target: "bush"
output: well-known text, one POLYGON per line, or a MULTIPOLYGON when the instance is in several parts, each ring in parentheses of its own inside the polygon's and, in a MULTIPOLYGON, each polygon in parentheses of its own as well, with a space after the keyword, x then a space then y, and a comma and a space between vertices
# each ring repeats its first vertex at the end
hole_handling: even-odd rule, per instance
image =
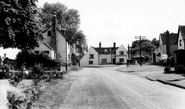
POLYGON ((181 74, 179 73, 185 73, 185 69, 184 65, 178 65, 177 69, 177 73, 181 74))
POLYGON ((17 68, 21 68, 21 67, 25 62, 25 66, 28 67, 33 67, 34 65, 39 63, 43 65, 43 67, 56 67, 60 66, 60 61, 55 60, 51 59, 48 55, 44 53, 36 54, 26 51, 22 51, 18 53, 16 57, 17 64, 17 68))
POLYGON ((165 67, 164 71, 167 73, 171 72, 170 71, 170 68, 169 67, 165 67))

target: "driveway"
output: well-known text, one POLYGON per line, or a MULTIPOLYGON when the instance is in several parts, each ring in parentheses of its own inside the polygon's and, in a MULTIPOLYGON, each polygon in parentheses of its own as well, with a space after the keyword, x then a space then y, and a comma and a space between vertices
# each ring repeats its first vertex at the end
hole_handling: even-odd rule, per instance
POLYGON ((50 108, 55 109, 184 109, 185 105, 184 100, 185 102, 185 90, 167 85, 162 84, 158 82, 148 80, 137 75, 131 73, 127 73, 116 71, 116 67, 104 67, 102 68, 83 68, 82 70, 76 71, 69 73, 67 77, 63 80, 51 88, 46 92, 45 97, 41 97, 43 105, 42 104, 43 109, 50 106, 50 108), (50 94, 48 91, 51 91, 50 94), (64 80, 69 80, 67 81, 64 80))

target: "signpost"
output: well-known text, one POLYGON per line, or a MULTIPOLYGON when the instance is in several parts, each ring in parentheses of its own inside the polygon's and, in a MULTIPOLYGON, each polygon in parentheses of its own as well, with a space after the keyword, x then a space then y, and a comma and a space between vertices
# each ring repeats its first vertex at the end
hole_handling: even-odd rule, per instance
POLYGON ((140 64, 139 62, 140 66, 142 66, 142 62, 141 51, 141 39, 145 39, 147 37, 143 36, 135 36, 135 39, 139 39, 140 41, 140 64))

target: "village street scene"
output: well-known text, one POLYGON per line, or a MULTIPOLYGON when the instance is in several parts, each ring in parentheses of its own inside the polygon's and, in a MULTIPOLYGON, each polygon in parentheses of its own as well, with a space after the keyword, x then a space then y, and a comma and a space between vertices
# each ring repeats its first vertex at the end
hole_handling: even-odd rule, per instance
POLYGON ((183 13, 185 9, 183 5, 184 1, 178 0, 178 2, 170 1, 149 0, 133 1, 120 0, 116 1, 111 0, 93 1, 87 1, 83 0, 75 1, 63 0, 65 1, 51 0, 1 0, 0 3, 0 94, 0 109, 185 109, 185 23, 184 16, 180 13, 183 13))

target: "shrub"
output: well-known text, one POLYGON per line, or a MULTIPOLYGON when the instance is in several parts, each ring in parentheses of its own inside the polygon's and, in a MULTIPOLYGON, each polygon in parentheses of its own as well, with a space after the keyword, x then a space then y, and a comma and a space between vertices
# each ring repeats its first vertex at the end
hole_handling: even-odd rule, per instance
POLYGON ((167 73, 171 72, 170 71, 170 68, 169 67, 165 67, 164 71, 167 73))

